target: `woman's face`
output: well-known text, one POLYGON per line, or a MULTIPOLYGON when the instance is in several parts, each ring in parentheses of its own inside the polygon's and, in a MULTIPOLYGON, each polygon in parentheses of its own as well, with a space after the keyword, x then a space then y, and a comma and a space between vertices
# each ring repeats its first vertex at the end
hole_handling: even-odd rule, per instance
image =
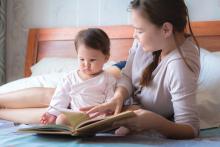
POLYGON ((162 34, 162 30, 158 27, 151 23, 151 22, 141 15, 139 11, 133 9, 131 13, 132 24, 135 30, 133 36, 136 40, 137 39, 143 48, 144 51, 154 51, 162 49, 164 40, 164 38, 162 34))

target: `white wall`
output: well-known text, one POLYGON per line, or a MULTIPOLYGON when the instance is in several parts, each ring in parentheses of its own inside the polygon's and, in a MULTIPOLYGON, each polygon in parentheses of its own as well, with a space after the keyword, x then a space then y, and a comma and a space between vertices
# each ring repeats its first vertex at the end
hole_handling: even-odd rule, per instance
POLYGON ((7 47, 6 56, 6 63, 7 81, 11 81, 19 78, 23 76, 24 60, 28 29, 35 27, 59 27, 80 26, 87 25, 85 26, 100 25, 127 24, 129 15, 126 10, 130 0, 7 0, 7 32, 6 49, 7 47))
POLYGON ((220 0, 185 0, 186 3, 188 7, 190 15, 190 19, 193 21, 197 21, 210 20, 220 20, 220 0))
MULTIPOLYGON (((129 13, 127 12, 127 8, 130 0, 7 0, 7 32, 6 47, 7 49, 6 54, 7 81, 11 81, 19 78, 23 76, 23 72, 25 52, 28 29, 35 27, 61 27, 89 25, 104 25, 125 24, 129 24, 130 20, 129 13)), ((191 20, 195 21, 208 20, 220 20, 220 0, 186 0, 189 9, 191 20)))

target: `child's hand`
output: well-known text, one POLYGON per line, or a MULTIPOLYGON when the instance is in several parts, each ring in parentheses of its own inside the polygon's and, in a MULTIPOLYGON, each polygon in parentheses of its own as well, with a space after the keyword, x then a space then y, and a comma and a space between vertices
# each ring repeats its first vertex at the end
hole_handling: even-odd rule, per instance
POLYGON ((53 115, 46 112, 46 113, 43 114, 40 121, 41 124, 55 124, 56 119, 57 117, 53 115))

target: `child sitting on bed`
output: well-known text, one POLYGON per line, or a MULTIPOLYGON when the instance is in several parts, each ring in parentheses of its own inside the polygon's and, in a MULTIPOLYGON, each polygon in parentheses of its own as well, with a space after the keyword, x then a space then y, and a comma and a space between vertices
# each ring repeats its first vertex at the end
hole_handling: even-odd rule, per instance
POLYGON ((110 54, 110 41, 106 33, 100 29, 96 28, 88 28, 90 29, 83 30, 78 33, 75 39, 75 47, 77 52, 77 56, 79 64, 79 69, 75 70, 71 72, 67 75, 56 89, 49 106, 48 110, 43 115, 40 122, 43 124, 61 123, 68 124, 66 120, 64 115, 63 115, 52 107, 53 106, 59 108, 66 108, 70 107, 74 111, 79 111, 79 108, 87 106, 91 106, 99 104, 104 103, 110 100, 114 93, 116 82, 116 78, 112 75, 107 72, 103 71, 103 65, 108 61, 110 54))

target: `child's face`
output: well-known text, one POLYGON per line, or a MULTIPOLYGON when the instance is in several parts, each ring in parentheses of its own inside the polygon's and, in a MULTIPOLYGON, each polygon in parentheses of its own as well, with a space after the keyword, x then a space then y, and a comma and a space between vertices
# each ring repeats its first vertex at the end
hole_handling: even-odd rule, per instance
POLYGON ((82 44, 78 46, 78 55, 77 53, 79 64, 79 70, 83 73, 87 75, 93 75, 97 74, 103 70, 103 66, 108 60, 109 56, 105 55, 100 51, 86 46, 82 44))

